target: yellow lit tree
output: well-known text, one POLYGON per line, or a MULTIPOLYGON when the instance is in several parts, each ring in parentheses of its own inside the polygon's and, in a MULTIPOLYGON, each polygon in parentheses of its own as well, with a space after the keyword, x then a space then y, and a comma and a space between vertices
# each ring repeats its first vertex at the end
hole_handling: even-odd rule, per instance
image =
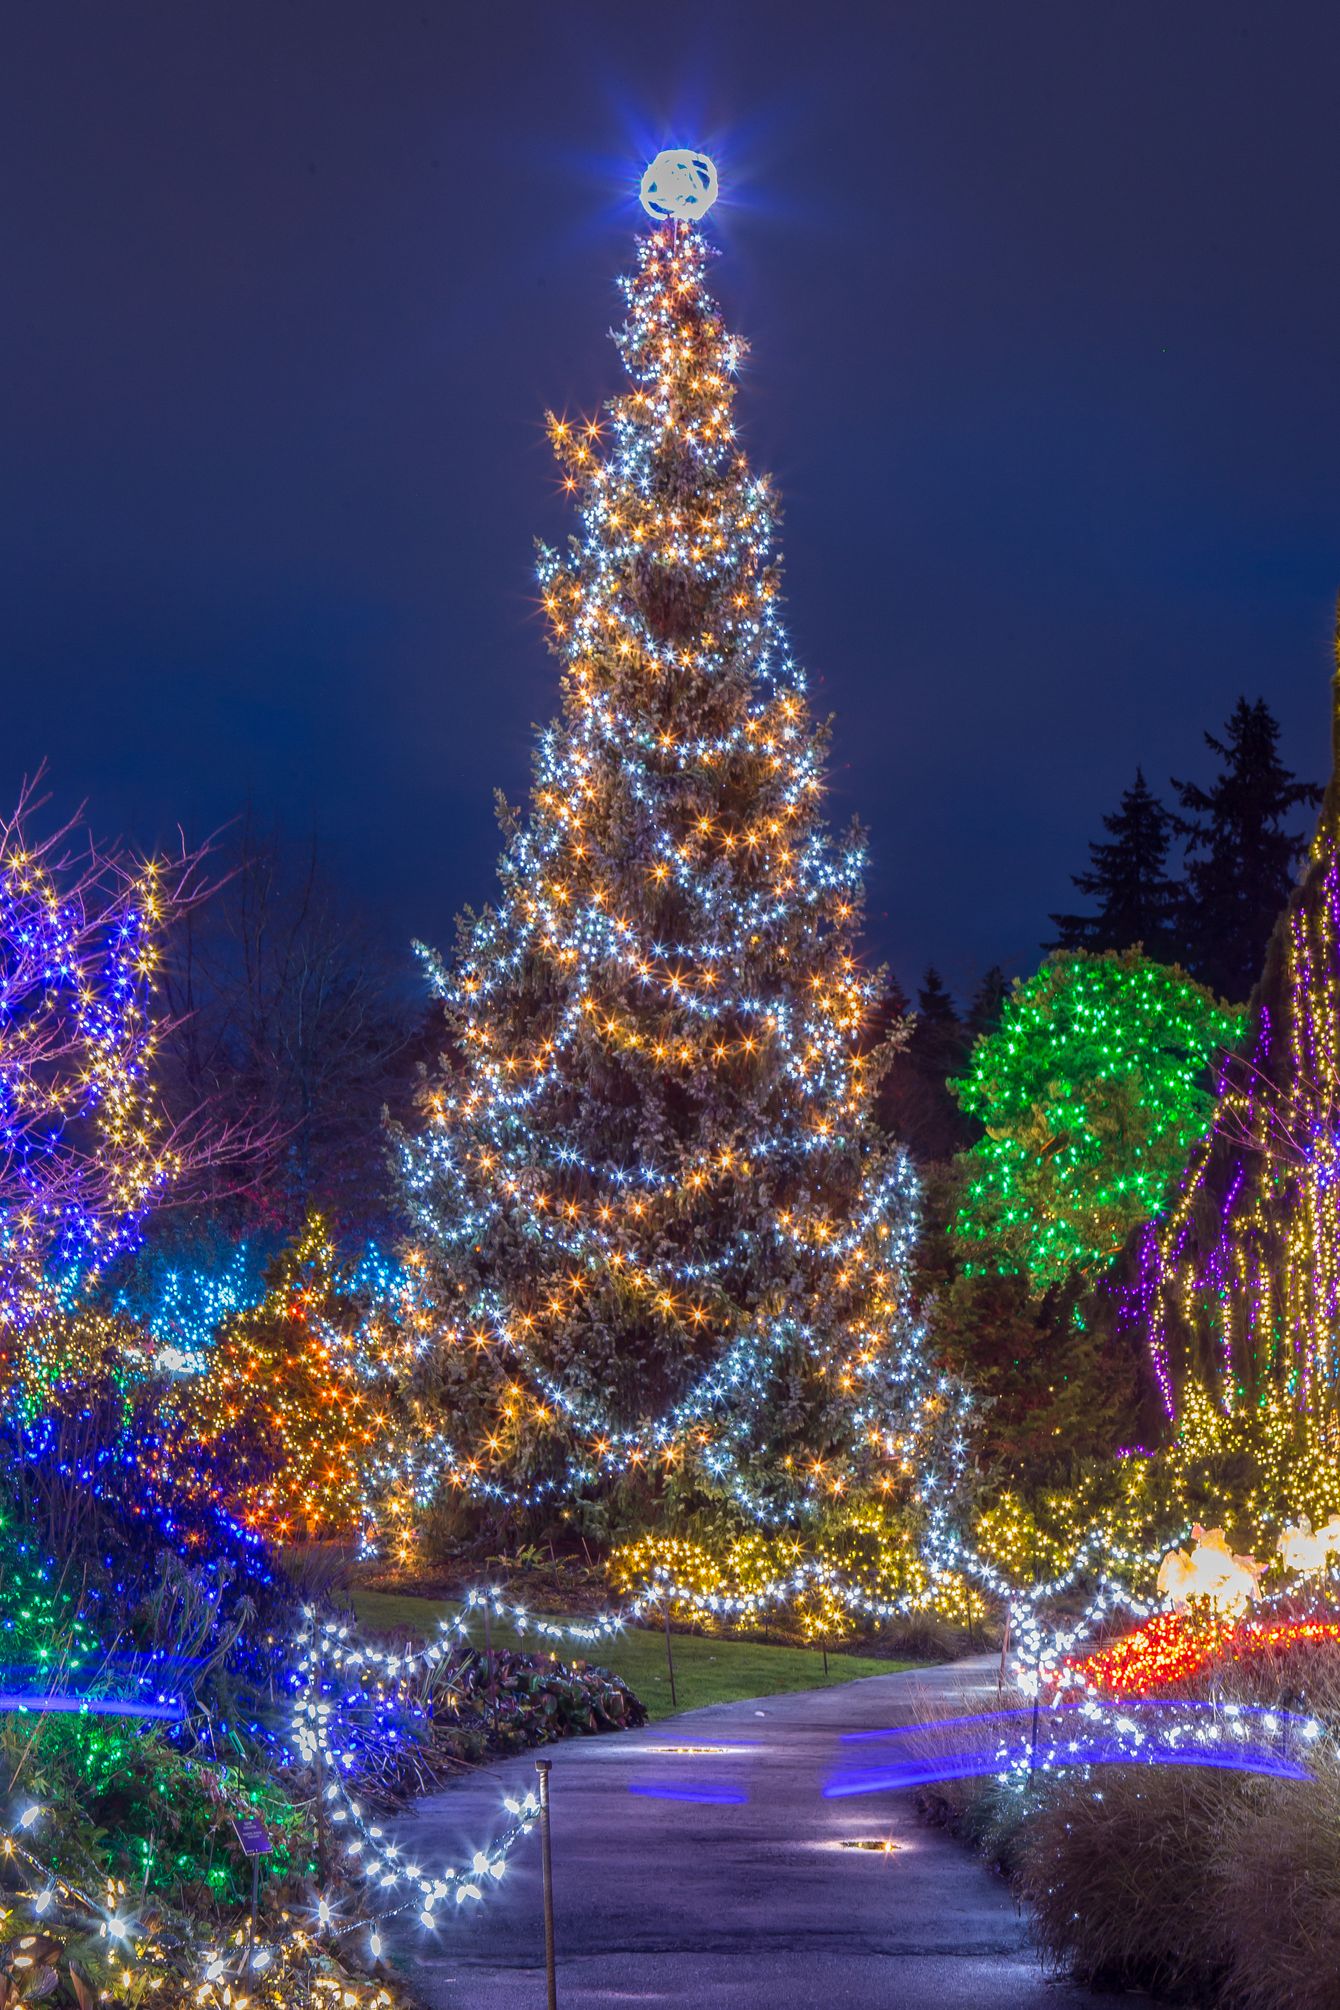
POLYGON ((1142 1252, 1139 1296, 1164 1401, 1182 1436, 1257 1463, 1259 1511, 1340 1505, 1340 1212, 1340 693, 1340 666, 1334 683, 1336 763, 1304 873, 1274 931, 1254 1005, 1254 1031, 1223 1073, 1210 1136, 1194 1157, 1174 1207, 1147 1234, 1142 1252))

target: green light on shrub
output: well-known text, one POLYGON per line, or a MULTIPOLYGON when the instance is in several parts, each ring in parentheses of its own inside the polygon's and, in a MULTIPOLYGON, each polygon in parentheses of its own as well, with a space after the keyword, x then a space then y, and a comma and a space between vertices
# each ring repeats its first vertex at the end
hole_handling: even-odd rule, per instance
POLYGON ((970 1180, 952 1232, 968 1268, 1024 1274, 1037 1296, 1077 1271, 1101 1269, 1118 1253, 1131 1229, 1161 1211, 1190 1151, 1210 1128, 1213 1063, 1240 1038, 1245 1020, 1184 974, 1133 951, 1118 953, 1057 952, 1030 979, 1016 982, 998 1030, 977 1042, 967 1075, 950 1084, 962 1108, 985 1126, 987 1136, 964 1157, 970 1180))

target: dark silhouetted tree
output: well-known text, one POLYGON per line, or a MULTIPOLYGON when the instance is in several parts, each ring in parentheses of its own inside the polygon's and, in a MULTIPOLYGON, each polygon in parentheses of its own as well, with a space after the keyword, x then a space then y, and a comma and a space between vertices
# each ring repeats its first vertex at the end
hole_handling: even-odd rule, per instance
MULTIPOLYGON (((948 1160, 972 1141, 976 1129, 965 1121, 946 1085, 949 1077, 963 1071, 970 1046, 970 1036, 939 973, 929 967, 919 988, 909 1036, 893 1061, 880 1087, 879 1114, 882 1127, 899 1140, 922 1166, 948 1160)), ((909 1011, 901 990, 895 985, 890 995, 889 1015, 896 1019, 909 1011)))
POLYGON ((982 977, 969 1007, 966 1024, 971 1042, 998 1029, 1010 988, 1009 981, 1000 966, 994 964, 982 977))
POLYGON ((1290 895, 1306 837, 1288 828, 1287 819, 1296 807, 1320 802, 1320 789, 1297 779, 1279 760, 1279 726, 1263 698, 1251 704, 1242 696, 1227 722, 1224 739, 1206 732, 1206 745, 1220 759, 1220 772, 1208 788, 1174 778, 1183 815, 1175 817, 1176 830, 1185 838, 1188 858, 1185 920, 1186 961, 1193 974, 1223 996, 1245 1002, 1259 979, 1266 946, 1277 917, 1290 895))
POLYGON ((974 1393, 974 1453, 981 1467, 1001 1478, 1040 1483, 1070 1468, 1076 1460, 1107 1456, 1135 1432, 1143 1380, 1140 1343, 1114 1330, 1116 1322, 1072 1283, 1036 1298, 1024 1276, 965 1266, 950 1226, 962 1209, 971 1170, 970 1160, 962 1158, 930 1168, 924 1183, 925 1226, 918 1253, 917 1285, 938 1359, 974 1393))
POLYGON ((325 881, 313 847, 290 851, 278 834, 242 826, 236 867, 208 908, 179 933, 177 952, 167 971, 167 988, 176 1023, 167 1058, 169 1083, 235 1120, 263 1121, 273 1138, 268 1161, 243 1199, 246 1224, 294 1232, 315 1207, 344 1235, 385 1235, 391 1226, 393 1181, 379 1137, 383 1107, 401 1116, 412 1108, 417 1063, 441 1049, 440 1037, 428 1043, 390 959, 338 902, 325 881))
POLYGON ((1054 947, 1099 952, 1141 946, 1150 958, 1173 963, 1180 954, 1178 931, 1183 909, 1183 888, 1167 871, 1168 850, 1175 827, 1174 816, 1152 792, 1138 767, 1134 784, 1123 793, 1118 810, 1101 818, 1110 840, 1091 843, 1091 868, 1072 877, 1073 886, 1095 905, 1091 914, 1055 913, 1049 917, 1059 932, 1054 947))

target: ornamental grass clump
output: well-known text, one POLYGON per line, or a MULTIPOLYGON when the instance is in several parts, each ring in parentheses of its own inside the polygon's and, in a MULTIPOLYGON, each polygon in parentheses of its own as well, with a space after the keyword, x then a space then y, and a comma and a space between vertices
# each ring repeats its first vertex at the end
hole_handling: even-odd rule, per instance
POLYGON ((1053 1781, 1014 1840, 1013 1866, 1016 1889, 1033 1910, 1036 1934, 1047 1956, 1096 1988, 1138 1987, 1210 2010, 1334 2010, 1340 1992, 1340 1763, 1324 1749, 1309 1781, 1231 1774, 1195 1768, 1128 1767, 1053 1781))
POLYGON ((1247 1781, 1219 1829, 1211 1875, 1220 1895, 1228 1972, 1222 2000, 1229 2010, 1331 2010, 1340 1998, 1340 1762, 1328 1750, 1309 1782, 1247 1781))
POLYGON ((1302 1747, 1309 1776, 1303 1779, 1184 1766, 1113 1766, 1048 1777, 1012 1839, 1011 1869, 1017 1891, 1033 1911, 1037 1936, 1049 1959, 1098 1988, 1137 1987, 1209 2010, 1335 2010, 1340 1993, 1340 1647, 1332 1641, 1304 1639, 1246 1659, 1221 1658, 1180 1693, 1309 1713, 1323 1723, 1323 1735, 1302 1747))
POLYGON ((1240 1776, 1199 1769, 1142 1767, 1096 1769, 1092 1775, 1054 1776, 1013 1842, 1015 1888, 1032 1909, 1036 1935, 1047 1957, 1096 1989, 1144 1988, 1180 2001, 1216 2003, 1228 1966, 1225 1924, 1211 1874, 1224 1828, 1247 1785, 1240 1776))

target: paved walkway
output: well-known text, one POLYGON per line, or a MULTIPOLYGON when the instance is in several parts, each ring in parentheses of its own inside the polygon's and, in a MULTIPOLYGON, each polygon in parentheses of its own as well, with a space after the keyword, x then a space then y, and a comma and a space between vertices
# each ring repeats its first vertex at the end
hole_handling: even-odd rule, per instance
MULTIPOLYGON (((634 1733, 568 1741, 551 1748, 559 2010, 609 2010, 609 2006, 692 2006, 697 2010, 1076 2010, 1093 1998, 1044 1980, 1009 1892, 960 1843, 920 1825, 907 1796, 822 1799, 842 1733, 995 1704, 994 1665, 981 1660, 878 1677, 830 1689, 692 1711, 634 1733), (842 1848, 844 1838, 892 1838, 892 1855, 842 1848), (705 1753, 667 1749, 700 1744, 727 1748, 705 1753), (668 1793, 719 1796, 709 1800, 661 1797, 668 1793)), ((403 1941, 415 1985, 435 2010, 543 2010, 545 2000, 538 1833, 521 1844, 503 1881, 430 1939, 419 1933, 403 1941)), ((532 1754, 415 1804, 396 1831, 426 1871, 469 1853, 497 1830, 500 1793, 535 1784, 532 1754)))

